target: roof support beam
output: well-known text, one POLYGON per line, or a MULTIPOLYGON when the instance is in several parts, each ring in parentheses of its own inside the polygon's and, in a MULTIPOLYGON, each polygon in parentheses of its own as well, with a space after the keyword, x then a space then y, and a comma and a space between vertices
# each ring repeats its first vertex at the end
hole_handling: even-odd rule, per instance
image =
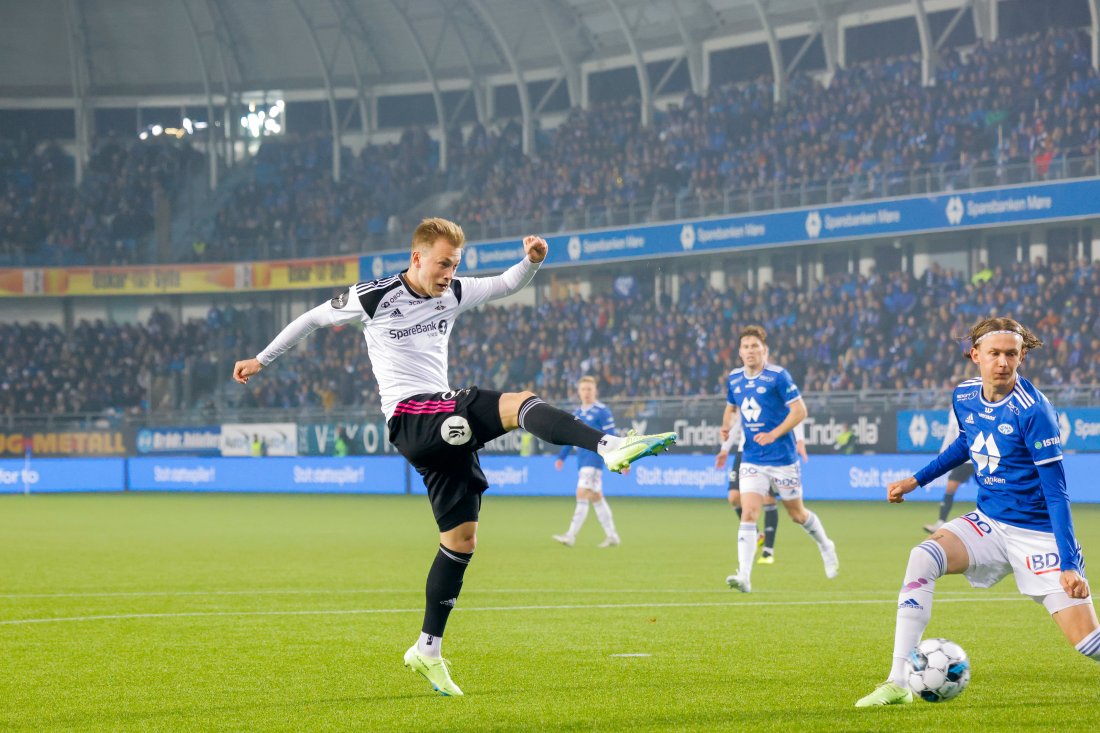
MULTIPOLYGON (((236 158, 235 145, 239 129, 236 114, 233 84, 230 77, 230 64, 238 82, 244 78, 241 62, 228 22, 221 8, 215 0, 204 0, 212 25, 212 34, 216 40, 219 64, 222 74, 225 103, 223 110, 223 131, 221 139, 224 151, 223 158, 227 166, 232 166, 236 158)), ((214 121, 210 119, 209 124, 213 125, 214 121)))
POLYGON ((1090 23, 1091 39, 1091 62, 1094 69, 1100 70, 1100 0, 1089 0, 1090 23))
POLYGON ((818 16, 827 68, 829 84, 835 75, 837 67, 844 67, 844 62, 839 53, 840 41, 839 36, 840 30, 835 18, 827 11, 822 0, 814 0, 815 8, 818 16))
POLYGON ((92 130, 94 123, 94 114, 90 99, 91 77, 91 65, 83 16, 77 0, 66 0, 64 10, 70 61, 70 70, 73 93, 74 121, 76 150, 75 171, 75 181, 78 186, 82 182, 85 168, 90 156, 92 130))
MULTIPOLYGON (((686 25, 677 2, 671 2, 667 6, 672 10, 678 31, 684 44, 685 54, 688 66, 690 84, 692 92, 696 94, 703 94, 703 65, 702 44, 692 36, 686 25)), ((662 87, 665 79, 657 85, 658 88, 662 87)))
POLYGON ((521 109, 522 131, 522 150, 525 155, 531 155, 533 151, 533 122, 531 112, 530 100, 525 77, 519 64, 499 25, 488 11, 482 0, 467 0, 491 33, 505 60, 512 70, 516 83, 521 109))
POLYGON ((579 107, 581 103, 581 94, 580 71, 579 66, 570 54, 566 52, 561 36, 549 15, 546 3, 537 1, 535 4, 561 62, 562 73, 567 85, 567 90, 571 107, 579 107))
POLYGON ((445 112, 437 76, 421 40, 410 21, 406 11, 396 0, 387 0, 401 20, 412 41, 417 54, 420 59, 431 87, 438 123, 439 149, 439 166, 441 171, 446 171, 448 163, 448 139, 445 112))
POLYGON ((912 0, 919 36, 921 51, 921 80, 922 86, 933 86, 935 79, 935 52, 929 23, 923 0, 912 0))
POLYGON ((647 128, 650 124, 652 119, 652 90, 646 66, 632 28, 627 22, 618 0, 606 0, 623 31, 629 48, 634 58, 641 94, 641 125, 647 128))
MULTIPOLYGON (((341 159, 342 141, 341 128, 332 79, 332 62, 326 58, 318 37, 318 27, 304 9, 301 0, 294 0, 294 4, 307 30, 317 57, 328 100, 330 116, 332 143, 332 167, 331 171, 333 181, 339 183, 341 179, 341 159)), ((338 44, 333 47, 333 58, 338 50, 338 44)))
POLYGON ((207 129, 206 156, 208 164, 208 186, 210 190, 216 189, 218 184, 218 156, 215 151, 215 140, 214 109, 210 74, 195 18, 188 0, 184 0, 183 4, 194 44, 201 73, 207 108, 207 129))
POLYGON ((352 6, 350 0, 329 0, 341 26, 341 32, 348 46, 351 57, 353 74, 356 84, 358 113, 359 111, 361 129, 365 140, 369 141, 373 123, 370 114, 370 93, 365 82, 366 74, 355 51, 358 47, 372 58, 381 73, 381 60, 372 47, 364 24, 352 6))
POLYGON ((785 73, 788 77, 792 74, 797 66, 814 42, 821 34, 820 28, 815 32, 810 34, 806 39, 790 62, 787 62, 785 73))
POLYGON ((751 0, 767 38, 767 42, 773 73, 774 82, 773 87, 773 98, 775 102, 781 102, 785 99, 786 89, 786 68, 783 61, 782 52, 773 26, 766 12, 762 0, 751 0))
POLYGON ((976 0, 973 4, 974 23, 977 36, 987 42, 997 41, 999 35, 998 0, 976 0))
POLYGON ((974 0, 966 0, 954 15, 949 23, 934 44, 934 48, 937 50, 941 49, 966 13, 970 10, 974 0))
MULTIPOLYGON (((488 122, 492 116, 492 90, 485 82, 483 77, 474 64, 473 57, 466 36, 462 31, 462 24, 454 17, 453 8, 444 0, 440 0, 444 19, 444 27, 452 28, 458 40, 466 62, 470 80, 470 93, 474 101, 476 117, 479 123, 484 124, 488 122)), ((433 66, 438 55, 439 50, 446 35, 446 31, 442 31, 436 51, 432 58, 433 66)), ((479 24, 478 29, 484 34, 484 28, 479 24)))

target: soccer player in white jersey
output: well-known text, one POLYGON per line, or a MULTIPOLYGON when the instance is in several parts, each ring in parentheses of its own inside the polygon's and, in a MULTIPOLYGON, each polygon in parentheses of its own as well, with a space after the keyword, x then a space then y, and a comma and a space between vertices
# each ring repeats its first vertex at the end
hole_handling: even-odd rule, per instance
MULTIPOLYGON (((725 468, 730 451, 736 447, 735 459, 728 472, 727 500, 740 519, 742 515, 739 482, 739 473, 744 447, 744 435, 739 418, 731 420, 729 437, 723 442, 715 459, 715 467, 720 470, 725 468)), ((755 563, 765 565, 775 564, 774 548, 779 521, 777 494, 772 488, 764 499, 763 509, 764 521, 764 531, 757 536, 761 552, 755 563)), ((805 444, 804 422, 799 422, 793 430, 797 453, 804 463, 809 459, 805 444)))
MULTIPOLYGON (((606 537, 597 547, 604 548, 620 545, 621 541, 616 529, 611 509, 602 492, 603 460, 597 453, 578 447, 578 480, 576 490, 576 507, 569 527, 565 534, 552 534, 552 539, 568 547, 574 546, 577 536, 587 517, 590 508, 594 510, 606 537)), ((581 404, 573 413, 578 420, 605 434, 616 434, 614 418, 609 408, 597 399, 597 382, 594 376, 587 375, 580 378, 577 384, 577 391, 581 404)), ((565 460, 573 449, 571 445, 564 445, 555 463, 556 470, 562 470, 565 460)))
MULTIPOLYGON (((974 476, 973 466, 969 461, 951 470, 948 475, 947 484, 944 496, 939 506, 939 513, 937 521, 923 526, 924 530, 931 534, 944 525, 951 511, 955 494, 958 488, 974 476)), ((953 408, 948 410, 948 422, 940 452, 946 451, 959 435, 959 427, 953 408)))
POLYGON ((949 448, 911 477, 888 484, 887 501, 901 504, 905 495, 968 460, 973 461, 978 486, 977 509, 947 523, 911 551, 898 601, 892 664, 887 681, 857 702, 856 707, 908 704, 915 699, 906 682, 906 657, 919 642, 930 620, 936 580, 945 575, 963 573, 973 587, 989 587, 1011 573, 1020 592, 1043 605, 1071 644, 1081 653, 1100 663, 1100 629, 1086 578, 1082 576, 1083 556, 1074 532, 1056 412, 1045 396, 1017 371, 1027 353, 1043 344, 1031 331, 1009 317, 982 319, 969 333, 971 360, 979 367, 980 377, 962 382, 953 392, 952 404, 961 430, 949 448))
POLYGON ((805 529, 818 546, 827 578, 836 578, 839 567, 835 544, 829 539, 819 517, 803 505, 800 466, 796 452, 792 428, 806 418, 807 411, 797 386, 784 368, 767 363, 766 331, 761 326, 748 326, 740 333, 739 354, 744 366, 732 371, 727 380, 727 405, 720 434, 723 441, 728 440, 734 415, 739 415, 745 435, 743 456, 739 471, 741 518, 738 534, 738 571, 726 578, 728 585, 743 592, 751 592, 752 561, 756 551, 757 521, 766 496, 774 489, 792 519, 805 529))
POLYGON ((440 533, 440 543, 426 583, 426 610, 420 638, 404 655, 405 665, 422 674, 443 695, 462 695, 439 652, 444 629, 462 585, 464 572, 474 553, 481 495, 489 487, 476 453, 488 441, 519 427, 550 443, 575 445, 599 453, 612 471, 621 471, 636 460, 668 448, 675 440, 675 433, 621 438, 592 429, 565 411, 549 406, 531 392, 502 393, 471 386, 454 390, 448 381, 448 343, 457 315, 480 304, 512 294, 531 281, 548 251, 547 242, 534 235, 523 239, 524 259, 499 276, 478 278, 456 276, 466 239, 459 225, 443 219, 425 219, 414 232, 409 268, 396 276, 357 284, 290 323, 257 357, 240 361, 234 367, 234 379, 243 384, 316 328, 361 322, 387 422, 389 439, 422 476, 440 533))

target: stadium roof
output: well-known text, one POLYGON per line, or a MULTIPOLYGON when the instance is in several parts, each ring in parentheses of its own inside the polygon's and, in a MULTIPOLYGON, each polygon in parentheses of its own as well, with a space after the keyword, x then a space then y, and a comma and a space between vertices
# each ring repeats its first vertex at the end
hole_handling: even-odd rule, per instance
POLYGON ((626 56, 636 59, 651 49, 696 46, 714 38, 761 31, 775 39, 775 29, 806 23, 806 35, 838 16, 903 6, 911 16, 916 6, 961 6, 960 0, 38 0, 0 0, 0 101, 5 106, 48 106, 81 96, 95 101, 204 96, 251 90, 369 89, 380 85, 479 80, 553 67, 575 78, 578 64, 626 56))

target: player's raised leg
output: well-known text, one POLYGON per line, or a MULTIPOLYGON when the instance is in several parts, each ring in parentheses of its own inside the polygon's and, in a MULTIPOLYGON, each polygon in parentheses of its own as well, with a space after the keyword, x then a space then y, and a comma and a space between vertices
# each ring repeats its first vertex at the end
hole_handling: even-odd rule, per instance
POLYGON ((662 451, 666 451, 676 442, 676 433, 670 432, 648 435, 629 434, 624 437, 603 433, 586 425, 571 414, 548 404, 531 392, 504 393, 499 401, 501 421, 506 431, 521 427, 542 440, 557 445, 571 445, 594 451, 601 455, 610 470, 619 472, 643 457, 655 455, 662 451))

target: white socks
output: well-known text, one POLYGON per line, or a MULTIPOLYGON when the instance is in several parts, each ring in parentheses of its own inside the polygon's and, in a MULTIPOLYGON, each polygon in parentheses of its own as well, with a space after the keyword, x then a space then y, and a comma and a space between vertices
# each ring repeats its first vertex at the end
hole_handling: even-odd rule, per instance
POLYGON ((597 453, 602 456, 618 448, 623 443, 623 438, 621 437, 609 434, 605 434, 597 446, 597 453))
POLYGON ((439 658, 441 655, 442 636, 434 636, 421 632, 420 637, 417 643, 417 649, 423 655, 430 658, 439 658))
POLYGON ((753 560, 756 552, 757 538, 757 526, 755 522, 741 522, 739 526, 737 547, 738 553, 738 576, 746 580, 750 579, 753 560))
POLYGON ((1092 659, 1097 662, 1100 662, 1100 627, 1079 642, 1075 647, 1079 652, 1092 659))
POLYGON ((919 642, 930 620, 934 589, 936 580, 946 574, 947 566, 946 554, 939 544, 929 539, 912 549, 898 601, 893 658, 889 681, 907 688, 905 663, 909 653, 919 642))
POLYGON ((617 536, 611 510, 605 499, 602 498, 592 504, 593 508, 606 536, 610 538, 617 536))
POLYGON ((820 520, 814 512, 807 510, 807 520, 801 525, 803 528, 818 545, 820 548, 824 549, 829 546, 830 541, 820 520))
POLYGON ((575 538, 579 532, 589 513, 590 503, 587 499, 578 499, 571 523, 567 532, 567 536, 575 538))

